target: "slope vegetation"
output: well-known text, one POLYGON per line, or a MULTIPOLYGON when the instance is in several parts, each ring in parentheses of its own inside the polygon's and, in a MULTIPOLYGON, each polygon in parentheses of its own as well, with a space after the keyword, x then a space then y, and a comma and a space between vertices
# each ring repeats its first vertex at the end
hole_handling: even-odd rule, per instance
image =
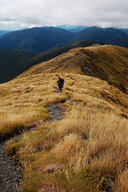
POLYGON ((68 51, 73 48, 80 47, 85 47, 90 46, 94 44, 102 44, 101 42, 97 41, 89 41, 81 40, 63 47, 58 49, 54 49, 38 55, 34 57, 30 57, 18 51, 13 50, 9 49, 0 49, 0 83, 3 83, 8 81, 14 78, 32 66, 41 62, 49 60, 59 55, 68 51))
POLYGON ((7 154, 13 156, 13 160, 19 163, 24 169, 23 186, 23 191, 32 191, 36 192, 45 191, 67 191, 82 192, 84 191, 91 192, 115 191, 125 189, 127 190, 127 183, 128 179, 126 176, 128 173, 127 167, 128 155, 128 145, 127 141, 128 129, 127 125, 128 123, 128 96, 115 87, 100 79, 83 75, 66 73, 62 76, 65 80, 65 84, 62 94, 57 93, 55 88, 59 73, 50 73, 45 74, 41 73, 31 74, 31 70, 26 75, 21 76, 7 83, 0 85, 0 139, 4 140, 24 128, 36 126, 39 127, 34 131, 30 131, 23 134, 8 141, 6 149, 7 154), (52 103, 61 102, 65 102, 64 106, 65 111, 63 120, 54 122, 48 121, 49 117, 46 106, 52 103))
POLYGON ((32 65, 29 64, 30 58, 28 56, 20 52, 14 50, 6 49, 2 48, 4 49, 0 49, 0 83, 3 83, 8 81, 12 79, 18 75, 23 72, 32 65))
POLYGON ((119 37, 115 39, 108 41, 109 44, 114 45, 120 46, 128 48, 128 36, 123 36, 125 37, 119 37))
POLYGON ((128 100, 128 96, 125 92, 127 91, 127 77, 125 73, 127 72, 127 61, 128 49, 114 46, 102 45, 104 46, 94 46, 86 48, 75 48, 49 61, 41 63, 32 67, 11 81, 0 85, 0 140, 3 141, 10 137, 15 137, 8 141, 6 147, 6 152, 8 156, 13 156, 13 160, 23 167, 23 192, 64 191, 85 192, 99 192, 128 191, 128 100), (61 108, 63 108, 63 119, 53 122, 50 118, 47 106, 52 104, 56 108, 58 102, 61 102, 61 108), (58 76, 62 76, 65 80, 64 88, 62 93, 56 93, 58 76), (16 133, 24 129, 27 131, 16 137, 16 133), (29 131, 26 130, 33 127, 37 130, 29 131), (120 86, 120 81, 124 87, 120 86))
POLYGON ((99 78, 108 82, 108 83, 113 85, 118 88, 125 93, 128 93, 128 75, 127 77, 128 71, 128 49, 120 47, 108 45, 105 45, 101 46, 93 46, 85 48, 79 48, 73 49, 57 57, 46 62, 44 62, 32 67, 31 69, 27 71, 23 74, 20 76, 26 76, 31 73, 31 74, 46 73, 53 73, 58 72, 63 74, 64 73, 69 73, 82 74, 99 78))

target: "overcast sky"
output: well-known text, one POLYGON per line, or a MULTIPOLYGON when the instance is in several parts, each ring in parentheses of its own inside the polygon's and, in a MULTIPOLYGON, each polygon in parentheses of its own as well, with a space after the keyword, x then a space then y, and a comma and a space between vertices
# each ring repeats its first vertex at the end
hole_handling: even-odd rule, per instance
POLYGON ((0 0, 0 30, 15 30, 23 28, 28 28, 37 26, 38 27, 45 26, 74 25, 94 26, 95 25, 102 27, 117 27, 128 28, 128 0, 0 0))

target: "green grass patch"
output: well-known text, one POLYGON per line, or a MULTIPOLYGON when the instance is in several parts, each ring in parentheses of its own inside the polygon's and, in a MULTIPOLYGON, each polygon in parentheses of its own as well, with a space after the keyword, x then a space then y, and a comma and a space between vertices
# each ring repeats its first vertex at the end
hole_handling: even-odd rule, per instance
POLYGON ((28 171, 28 173, 25 173, 23 179, 23 190, 21 191, 26 192, 36 192, 38 187, 42 184, 42 180, 43 181, 45 177, 43 175, 38 172, 33 171, 33 172, 28 171))

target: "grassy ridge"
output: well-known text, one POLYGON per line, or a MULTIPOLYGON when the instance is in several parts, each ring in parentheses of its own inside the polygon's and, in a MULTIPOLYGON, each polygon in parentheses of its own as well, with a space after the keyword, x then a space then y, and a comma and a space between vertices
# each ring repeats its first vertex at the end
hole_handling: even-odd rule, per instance
POLYGON ((58 76, 61 73, 50 73, 44 74, 38 71, 38 74, 34 73, 30 69, 30 74, 27 70, 27 75, 24 74, 13 80, 7 83, 0 85, 0 123, 0 135, 1 139, 7 136, 6 134, 13 134, 14 127, 16 127, 19 122, 24 125, 35 122, 40 119, 43 123, 36 131, 25 133, 18 138, 10 140, 7 144, 6 150, 8 155, 13 155, 14 160, 24 167, 23 191, 37 191, 39 192, 44 190, 50 191, 52 187, 57 190, 72 191, 105 191, 112 188, 115 191, 127 191, 128 171, 127 167, 128 157, 128 143, 127 139, 128 133, 127 121, 128 113, 128 96, 115 87, 100 79, 83 75, 66 73, 62 76, 65 80, 65 85, 62 93, 58 94, 55 89, 58 76), (49 118, 46 107, 47 104, 54 103, 65 99, 69 97, 71 98, 65 104, 66 110, 64 119, 58 122, 49 123, 49 122, 44 124, 44 121, 49 118))
POLYGON ((21 77, 29 74, 50 73, 70 73, 86 75, 95 77, 108 82, 109 84, 114 86, 118 88, 125 93, 128 93, 128 75, 127 77, 128 71, 128 49, 115 46, 105 45, 101 46, 93 46, 82 48, 71 49, 71 50, 52 59, 46 62, 41 63, 32 67, 27 71, 21 75, 21 77))

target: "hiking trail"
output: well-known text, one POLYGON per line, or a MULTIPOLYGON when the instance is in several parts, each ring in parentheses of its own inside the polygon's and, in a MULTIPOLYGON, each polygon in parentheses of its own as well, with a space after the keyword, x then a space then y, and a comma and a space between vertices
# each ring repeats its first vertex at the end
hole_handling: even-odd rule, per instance
MULTIPOLYGON (((9 140, 7 140, 3 142, 0 142, 0 192, 21 192, 22 190, 22 175, 23 173, 21 167, 19 167, 17 163, 13 161, 13 157, 7 157, 6 154, 5 150, 6 146, 6 142, 9 140)), ((47 107, 49 110, 49 114, 51 117, 50 121, 57 121, 61 120, 64 115, 65 110, 63 105, 69 98, 65 99, 67 100, 63 100, 63 101, 48 105, 47 107)), ((23 132, 36 130, 35 129, 40 125, 40 120, 38 120, 38 121, 32 124, 27 126, 23 132)), ((21 132, 22 133, 18 134, 12 138, 9 139, 13 139, 23 133, 21 132)))

